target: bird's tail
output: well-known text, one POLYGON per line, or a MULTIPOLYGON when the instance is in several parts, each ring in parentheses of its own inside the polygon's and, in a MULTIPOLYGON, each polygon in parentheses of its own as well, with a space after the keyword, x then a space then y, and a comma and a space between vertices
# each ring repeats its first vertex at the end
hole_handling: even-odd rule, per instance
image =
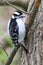
POLYGON ((21 44, 21 45, 24 49, 26 52, 27 53, 28 53, 28 49, 26 47, 24 43, 21 44))

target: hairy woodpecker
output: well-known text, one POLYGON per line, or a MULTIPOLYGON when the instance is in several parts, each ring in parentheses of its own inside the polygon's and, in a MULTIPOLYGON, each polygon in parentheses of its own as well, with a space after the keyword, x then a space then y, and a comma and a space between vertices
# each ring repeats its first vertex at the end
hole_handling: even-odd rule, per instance
POLYGON ((23 46, 23 47, 27 53, 28 51, 25 46, 24 41, 24 40, 26 33, 25 18, 26 17, 24 17, 22 12, 17 10, 17 11, 14 12, 11 18, 8 23, 8 32, 12 40, 13 40, 14 44, 18 44, 22 46, 23 46))

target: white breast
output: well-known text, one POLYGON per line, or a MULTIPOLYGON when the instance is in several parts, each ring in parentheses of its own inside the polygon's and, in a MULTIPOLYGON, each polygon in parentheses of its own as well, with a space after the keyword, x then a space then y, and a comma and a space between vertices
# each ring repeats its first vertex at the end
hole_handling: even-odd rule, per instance
POLYGON ((25 31, 25 25, 23 20, 21 19, 23 18, 19 19, 16 20, 18 24, 19 30, 19 37, 18 41, 19 43, 24 42, 25 33, 26 29, 25 31))

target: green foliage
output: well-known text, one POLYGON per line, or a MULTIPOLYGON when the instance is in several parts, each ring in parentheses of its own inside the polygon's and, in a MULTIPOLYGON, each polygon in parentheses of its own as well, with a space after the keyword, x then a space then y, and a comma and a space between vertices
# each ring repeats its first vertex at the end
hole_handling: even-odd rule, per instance
MULTIPOLYGON (((16 54, 11 65, 15 65, 19 63, 21 56, 21 49, 20 47, 16 54)), ((0 48, 0 61, 1 59, 2 63, 5 63, 6 62, 8 57, 6 55, 3 49, 0 48)), ((10 53, 9 51, 8 53, 10 53)))
POLYGON ((7 60, 7 57, 3 49, 0 48, 0 59, 3 63, 4 62, 7 60))
POLYGON ((8 43, 12 48, 14 45, 10 37, 8 36, 6 36, 5 39, 6 43, 8 43))

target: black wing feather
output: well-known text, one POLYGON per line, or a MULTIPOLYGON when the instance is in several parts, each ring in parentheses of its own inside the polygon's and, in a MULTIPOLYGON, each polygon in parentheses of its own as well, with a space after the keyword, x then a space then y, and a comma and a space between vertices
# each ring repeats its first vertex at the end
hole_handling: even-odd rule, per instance
POLYGON ((18 27, 17 23, 15 19, 11 19, 10 21, 9 28, 9 33, 11 37, 11 38, 16 44, 18 41, 18 27))

